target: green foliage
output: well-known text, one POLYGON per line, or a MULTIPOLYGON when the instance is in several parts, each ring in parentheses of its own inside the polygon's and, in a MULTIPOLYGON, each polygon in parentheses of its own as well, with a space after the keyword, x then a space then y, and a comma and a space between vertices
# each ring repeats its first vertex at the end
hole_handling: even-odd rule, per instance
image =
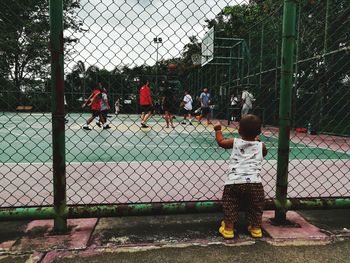
MULTIPOLYGON (((0 44, 0 49, 3 53, 2 62, 0 65, 1 72, 5 73, 12 82, 16 91, 20 92, 22 87, 29 88, 30 81, 37 78, 48 79, 50 58, 49 45, 49 7, 47 0, 8 0, 0 2, 0 33, 1 37, 0 44)), ((76 15, 76 11, 79 6, 79 1, 71 0, 64 0, 64 7, 65 17, 64 24, 66 29, 68 28, 73 32, 80 30, 80 24, 77 19, 76 15)), ((67 45, 76 39, 69 37, 65 39, 67 45)))
POLYGON ((296 92, 298 95, 296 98, 298 106, 295 113, 297 126, 304 126, 310 121, 318 131, 329 132, 334 132, 344 134, 349 134, 349 117, 350 106, 342 99, 350 96, 350 89, 344 85, 344 79, 349 75, 350 71, 349 54, 343 49, 350 46, 350 11, 349 7, 350 1, 346 0, 339 0, 335 1, 329 1, 328 19, 325 1, 302 2, 300 5, 301 10, 299 23, 298 60, 298 77, 296 80, 296 92))
MULTIPOLYGON (((328 28, 326 24, 326 1, 307 0, 299 2, 300 17, 298 17, 298 44, 295 52, 298 62, 295 69, 297 73, 295 83, 293 108, 294 114, 294 127, 306 127, 309 121, 320 131, 330 132, 336 129, 339 133, 344 133, 345 129, 349 127, 349 119, 350 105, 342 99, 349 96, 350 89, 344 86, 344 79, 350 75, 349 52, 344 50, 350 44, 350 0, 329 1, 328 28), (330 54, 323 56, 324 52, 330 54)), ((215 94, 221 86, 231 87, 232 92, 239 93, 242 86, 249 84, 250 89, 256 97, 256 107, 264 108, 267 113, 267 123, 276 125, 278 119, 279 85, 281 59, 282 21, 283 1, 267 1, 253 1, 249 4, 227 6, 213 20, 207 20, 207 28, 214 28, 217 36, 230 38, 236 37, 245 39, 250 55, 244 67, 244 79, 231 83, 224 77, 228 75, 228 66, 222 67, 207 66, 201 69, 200 79, 196 77, 199 73, 196 69, 191 69, 188 83, 197 91, 199 86, 209 85, 215 94), (207 75, 216 76, 216 80, 206 78, 207 75)), ((232 72, 233 80, 237 78, 238 67, 234 63, 232 72)), ((220 45, 218 39, 215 44, 220 45)))

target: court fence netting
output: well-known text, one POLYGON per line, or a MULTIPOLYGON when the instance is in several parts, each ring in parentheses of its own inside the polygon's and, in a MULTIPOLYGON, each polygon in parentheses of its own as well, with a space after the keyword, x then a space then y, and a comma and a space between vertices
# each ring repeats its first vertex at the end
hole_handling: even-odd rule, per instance
POLYGON ((251 112, 259 116, 264 124, 260 138, 267 146, 268 154, 263 163, 262 176, 266 200, 265 209, 276 209, 276 220, 283 222, 287 209, 318 209, 350 207, 350 8, 347 0, 259 1, 238 0, 198 1, 173 0, 153 1, 38 0, 34 1, 0 1, 0 220, 54 218, 56 231, 65 231, 67 218, 202 212, 220 210, 224 179, 230 152, 217 146, 212 123, 221 121, 225 137, 237 137, 242 104, 242 94, 248 92, 252 102, 251 112), (98 116, 89 125, 89 130, 83 129, 91 115, 89 107, 81 107, 99 83, 105 89, 103 98, 108 100, 110 108, 105 119, 98 116), (152 115, 147 123, 148 128, 141 127, 139 97, 140 86, 149 82, 153 104, 152 115), (204 87, 209 89, 211 124, 206 118, 200 119, 200 97, 204 87), (173 99, 169 109, 176 117, 167 129, 162 104, 164 94, 170 94, 173 99), (185 90, 192 96, 193 106, 191 121, 185 119, 181 108, 185 90))

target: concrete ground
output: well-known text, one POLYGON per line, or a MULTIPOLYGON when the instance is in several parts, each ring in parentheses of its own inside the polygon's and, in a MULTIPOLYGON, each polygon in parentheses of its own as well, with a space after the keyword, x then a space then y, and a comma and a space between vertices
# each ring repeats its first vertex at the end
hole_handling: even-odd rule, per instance
POLYGON ((206 262, 210 263, 231 262, 273 262, 288 263, 295 262, 302 263, 306 262, 311 263, 323 263, 328 262, 332 263, 341 262, 350 262, 350 241, 327 245, 320 248, 319 246, 299 247, 281 247, 273 246, 263 242, 259 242, 250 246, 242 246, 230 247, 219 245, 213 245, 206 247, 201 247, 195 246, 183 248, 167 248, 131 253, 127 252, 117 253, 105 253, 87 258, 79 258, 61 259, 53 262, 77 263, 90 262, 98 262, 133 263, 131 262, 139 263, 144 262, 164 263, 168 262, 175 263, 201 263, 206 262))
POLYGON ((248 235, 243 215, 236 227, 236 238, 232 241, 226 241, 219 236, 217 232, 218 224, 221 218, 222 214, 203 214, 133 217, 92 219, 70 221, 71 231, 70 235, 56 236, 50 232, 51 226, 47 221, 19 222, 1 222, 0 227, 0 263, 35 262, 177 262, 253 262, 254 260, 262 262, 350 262, 350 209, 346 210, 308 211, 298 212, 301 216, 309 221, 318 232, 311 232, 310 228, 300 226, 286 227, 278 227, 277 236, 265 222, 264 238, 260 240, 254 240, 248 235), (293 241, 294 232, 303 230, 306 234, 293 241), (285 233, 286 237, 280 238, 279 233, 285 233))

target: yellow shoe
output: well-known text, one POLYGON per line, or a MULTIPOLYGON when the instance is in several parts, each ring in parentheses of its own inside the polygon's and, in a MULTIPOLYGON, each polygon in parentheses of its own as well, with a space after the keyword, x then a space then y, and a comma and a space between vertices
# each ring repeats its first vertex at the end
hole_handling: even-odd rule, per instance
POLYGON ((220 225, 219 231, 220 233, 224 230, 225 226, 225 224, 223 220, 221 222, 221 227, 220 225))
POLYGON ((232 230, 225 230, 225 224, 223 220, 221 223, 221 225, 219 229, 220 234, 226 239, 233 239, 234 237, 234 231, 232 230))
POLYGON ((248 229, 248 230, 253 238, 261 238, 262 236, 262 229, 259 227, 253 227, 249 226, 248 229))

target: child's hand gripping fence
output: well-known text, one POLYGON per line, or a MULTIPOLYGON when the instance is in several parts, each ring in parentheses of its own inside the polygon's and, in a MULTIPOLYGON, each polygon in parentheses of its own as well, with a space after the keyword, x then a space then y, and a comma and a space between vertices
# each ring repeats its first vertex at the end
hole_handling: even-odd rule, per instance
MULTIPOLYGON (((221 119, 225 137, 238 137, 238 122, 243 110, 258 115, 263 121, 264 126, 260 137, 269 150, 261 172, 267 201, 275 197, 276 173, 278 152, 279 110, 281 66, 283 1, 195 1, 173 0, 156 2, 142 1, 82 1, 64 1, 64 77, 66 122, 65 126, 66 194, 69 210, 78 205, 156 204, 174 202, 186 204, 190 202, 220 201, 230 152, 219 148, 215 141, 212 122, 221 119), (90 107, 81 108, 99 83, 102 88, 96 98, 107 96, 110 108, 119 100, 117 115, 114 108, 105 111, 89 100, 90 107), (152 105, 140 105, 140 89, 147 80, 151 91, 152 105), (195 114, 195 110, 201 107, 200 96, 206 86, 209 90, 210 98, 208 105, 195 114), (185 89, 192 98, 192 108, 184 109, 185 89), (153 115, 146 121, 140 119, 142 110, 153 115), (193 64, 192 57, 202 57, 202 65, 193 64), (149 128, 141 128, 141 121, 149 128), (243 95, 247 91, 252 97, 243 95)), ((301 198, 332 200, 349 198, 350 183, 349 174, 350 161, 349 90, 350 83, 349 36, 350 11, 346 1, 300 1, 297 6, 296 22, 297 36, 294 54, 293 97, 291 111, 291 132, 289 158, 289 177, 287 195, 295 208, 314 204, 297 202, 301 198), (297 128, 307 128, 307 133, 296 133, 297 128)), ((1 88, 0 93, 0 207, 7 210, 11 208, 53 206, 53 164, 51 107, 52 83, 49 69, 50 55, 49 8, 46 1, 30 3, 19 1, 2 1, 0 5, 0 73, 1 88)))

